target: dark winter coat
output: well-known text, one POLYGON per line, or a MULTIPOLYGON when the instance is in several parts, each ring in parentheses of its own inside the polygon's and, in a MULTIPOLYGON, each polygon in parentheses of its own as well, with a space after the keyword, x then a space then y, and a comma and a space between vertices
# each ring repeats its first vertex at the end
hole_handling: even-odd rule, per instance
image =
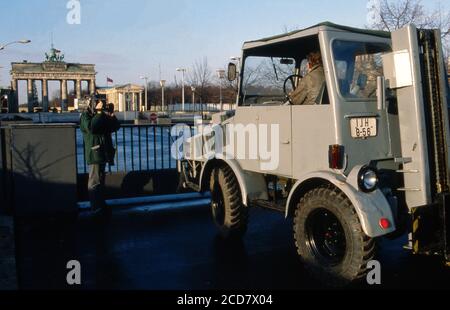
POLYGON ((109 163, 110 165, 114 165, 114 160, 116 151, 113 144, 111 134, 119 130, 120 124, 116 117, 107 115, 103 112, 97 113, 93 115, 88 112, 84 112, 81 117, 80 124, 80 128, 83 134, 85 149, 85 157, 88 165, 109 163))

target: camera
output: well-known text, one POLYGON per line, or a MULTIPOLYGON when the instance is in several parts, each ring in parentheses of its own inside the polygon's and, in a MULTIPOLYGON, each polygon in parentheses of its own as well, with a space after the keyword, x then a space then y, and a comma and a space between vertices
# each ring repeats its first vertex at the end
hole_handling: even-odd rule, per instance
POLYGON ((83 98, 79 100, 78 104, 79 108, 79 110, 83 112, 87 112, 91 114, 94 114, 95 110, 95 106, 96 98, 92 96, 84 96, 83 98))
POLYGON ((111 113, 110 114, 114 113, 114 108, 115 108, 113 103, 109 103, 109 104, 104 105, 103 111, 107 113, 111 113))

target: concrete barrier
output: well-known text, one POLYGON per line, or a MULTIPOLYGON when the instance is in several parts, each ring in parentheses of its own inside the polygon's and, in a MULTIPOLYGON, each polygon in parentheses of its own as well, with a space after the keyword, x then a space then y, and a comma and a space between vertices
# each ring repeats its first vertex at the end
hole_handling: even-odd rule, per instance
POLYGON ((9 206, 2 207, 16 216, 40 216, 73 213, 77 211, 77 180, 75 131, 77 127, 73 124, 48 124, 44 125, 12 125, 3 129, 2 166, 2 182, 3 194, 8 196, 7 202, 9 206))
POLYGON ((6 128, 0 128, 0 198, 2 202, 0 205, 0 215, 12 215, 13 211, 13 193, 14 195, 13 186, 13 175, 11 167, 12 160, 11 159, 11 154, 10 150, 11 140, 10 130, 6 128))
MULTIPOLYGON (((0 197, 2 201, 0 208, 0 213, 19 216, 42 216, 76 212, 78 201, 85 201, 89 199, 87 187, 88 174, 77 174, 75 131, 77 127, 73 124, 15 124, 1 129, 0 159, 0 197)), ((120 172, 106 173, 105 199, 113 199, 174 194, 178 188, 178 172, 174 169, 167 169, 163 170, 120 172)))

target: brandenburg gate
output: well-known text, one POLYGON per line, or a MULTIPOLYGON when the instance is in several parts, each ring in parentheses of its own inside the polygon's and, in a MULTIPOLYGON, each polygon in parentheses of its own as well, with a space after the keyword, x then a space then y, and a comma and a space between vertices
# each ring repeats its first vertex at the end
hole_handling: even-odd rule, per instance
POLYGON ((60 52, 52 47, 50 55, 46 54, 46 61, 41 63, 17 62, 11 64, 12 68, 11 73, 11 85, 15 95, 14 106, 11 112, 18 112, 18 95, 19 81, 23 80, 27 81, 28 112, 32 113, 34 108, 33 95, 33 85, 34 81, 42 81, 42 110, 46 113, 49 109, 49 100, 48 81, 59 81, 61 86, 60 88, 61 92, 60 96, 61 100, 61 111, 68 111, 68 92, 67 81, 74 81, 75 85, 75 96, 79 101, 82 97, 82 81, 88 81, 89 94, 94 94, 96 89, 95 78, 96 74, 95 65, 90 64, 64 63, 64 55, 61 55, 60 52))

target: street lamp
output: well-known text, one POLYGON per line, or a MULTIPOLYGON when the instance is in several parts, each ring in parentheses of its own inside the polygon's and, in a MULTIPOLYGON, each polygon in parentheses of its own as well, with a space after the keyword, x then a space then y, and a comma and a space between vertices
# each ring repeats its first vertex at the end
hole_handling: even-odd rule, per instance
POLYGON ((187 70, 184 68, 177 68, 176 71, 178 72, 182 72, 182 111, 186 110, 185 109, 185 78, 185 74, 187 70))
POLYGON ((162 91, 162 111, 164 111, 165 98, 165 94, 164 92, 165 88, 166 80, 160 80, 160 83, 162 91))
POLYGON ((14 44, 27 44, 31 42, 31 40, 18 40, 20 41, 15 41, 2 45, 0 45, 0 50, 4 50, 7 46, 14 44))
POLYGON ((195 86, 191 86, 192 96, 192 98, 193 110, 195 114, 195 92, 196 88, 195 86))
MULTIPOLYGON (((144 85, 145 89, 145 110, 147 110, 148 104, 147 96, 148 94, 148 79, 150 79, 146 76, 141 76, 140 78, 144 80, 145 80, 145 87, 144 85)), ((141 107, 140 108, 141 110, 141 107)))
POLYGON ((220 111, 223 111, 223 104, 222 87, 222 82, 225 77, 225 70, 221 69, 219 69, 216 71, 219 79, 220 93, 220 111))

